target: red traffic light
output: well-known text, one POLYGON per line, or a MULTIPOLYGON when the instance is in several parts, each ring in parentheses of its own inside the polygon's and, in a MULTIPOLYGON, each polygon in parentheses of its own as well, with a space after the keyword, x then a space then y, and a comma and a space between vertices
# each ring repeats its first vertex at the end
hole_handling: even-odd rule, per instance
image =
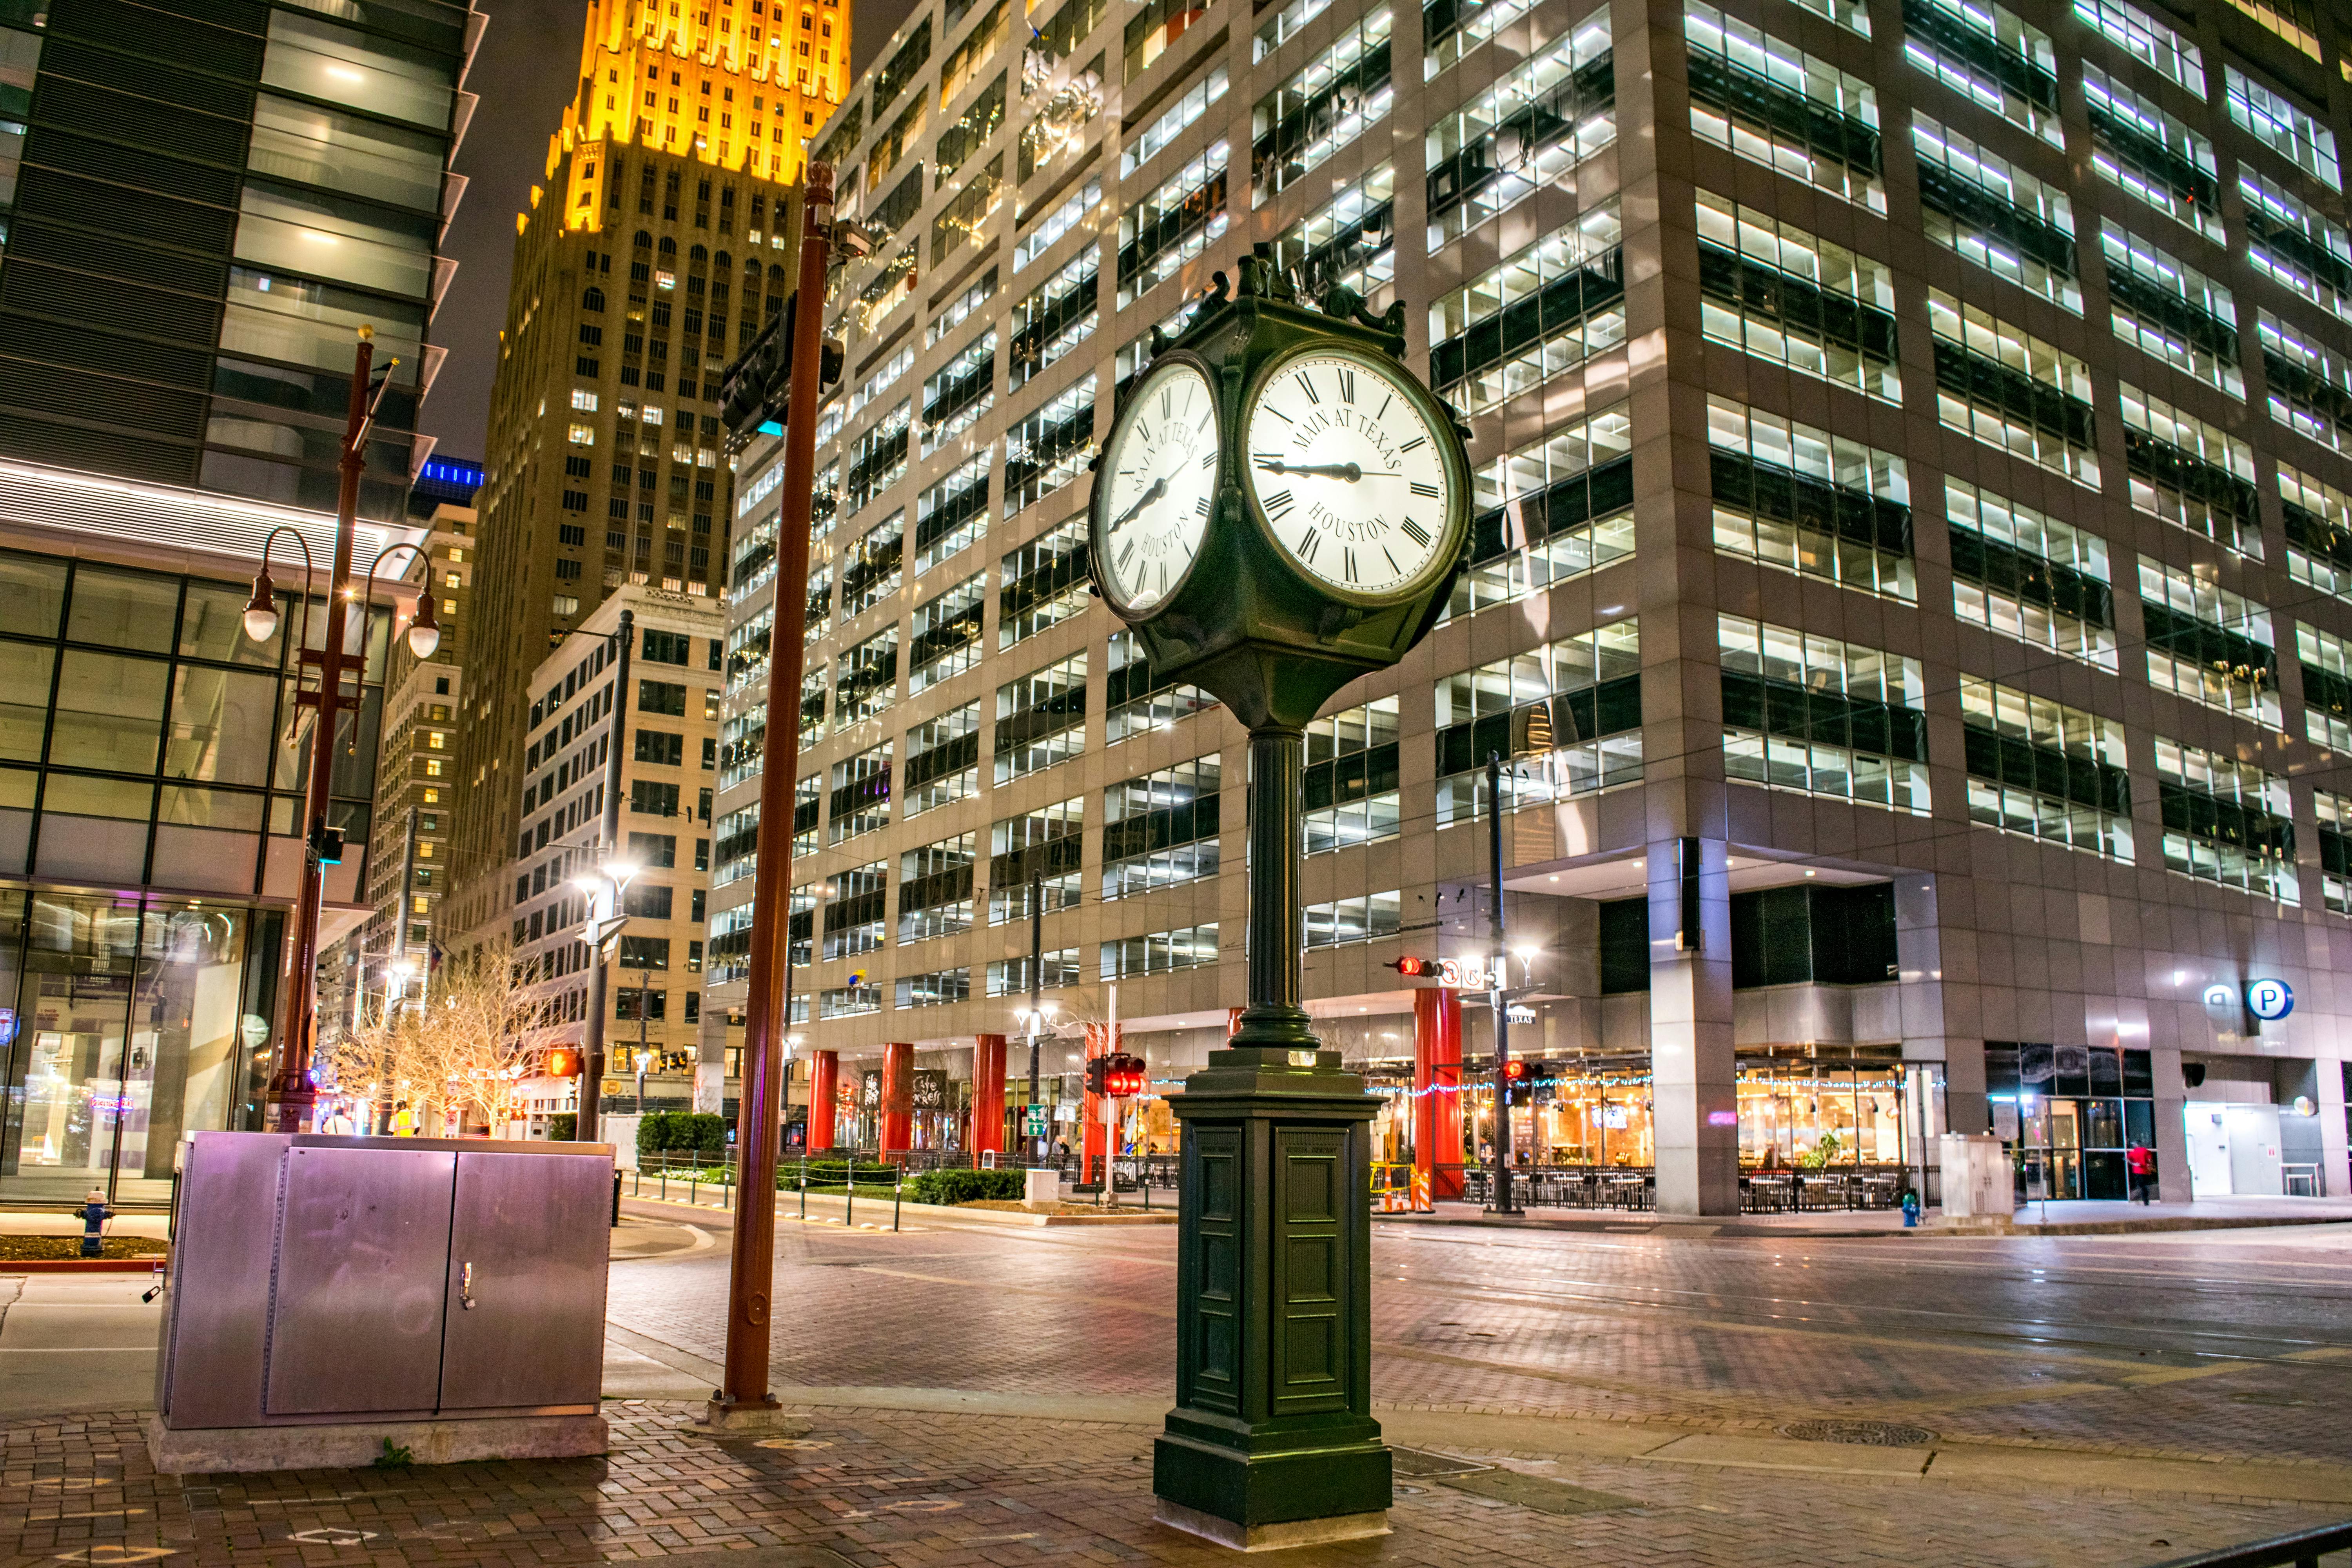
POLYGON ((1417 957, 1401 957, 1391 962, 1387 966, 1395 969, 1402 977, 1437 978, 1442 973, 1442 961, 1417 957))
POLYGON ((1146 1065, 1141 1058, 1127 1053, 1117 1053, 1090 1059, 1087 1064, 1087 1089, 1090 1093, 1116 1098, 1132 1097, 1142 1093, 1146 1086, 1146 1065))
POLYGON ((1528 1066, 1525 1061, 1517 1059, 1505 1062, 1503 1070, 1505 1079, 1511 1083, 1517 1083, 1524 1079, 1528 1073, 1528 1066))
POLYGON ((550 1047, 546 1059, 545 1069, 548 1076, 559 1078, 568 1078, 580 1076, 582 1069, 581 1055, 577 1048, 566 1046, 550 1047))

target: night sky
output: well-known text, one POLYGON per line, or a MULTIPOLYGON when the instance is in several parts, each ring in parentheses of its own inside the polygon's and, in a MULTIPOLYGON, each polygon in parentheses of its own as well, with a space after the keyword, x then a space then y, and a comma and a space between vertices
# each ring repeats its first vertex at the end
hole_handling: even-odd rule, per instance
MULTIPOLYGON (((482 458, 498 334, 503 324, 515 237, 514 216, 528 206, 530 187, 542 181, 547 143, 574 90, 588 0, 485 0, 491 19, 466 86, 481 97, 456 166, 471 182, 445 243, 445 252, 459 263, 457 278, 433 324, 432 340, 450 352, 422 416, 425 431, 439 437, 438 457, 474 459, 482 458)), ((856 0, 852 17, 853 80, 912 7, 913 0, 856 0)))

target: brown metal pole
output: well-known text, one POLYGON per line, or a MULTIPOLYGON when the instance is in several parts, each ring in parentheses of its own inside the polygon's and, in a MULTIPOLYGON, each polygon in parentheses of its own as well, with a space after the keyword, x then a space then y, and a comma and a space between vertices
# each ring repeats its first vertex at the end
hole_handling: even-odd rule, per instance
MULTIPOLYGON (((317 839, 328 813, 334 752, 342 709, 358 705, 342 698, 341 687, 353 538, 364 459, 364 430, 370 413, 373 328, 360 327, 341 458, 336 536, 329 589, 323 647, 318 656, 318 685, 308 703, 315 708, 310 773, 305 798, 303 871, 299 891, 274 1070, 267 1090, 266 1125, 284 1133, 309 1131, 316 1096, 309 1077, 316 1034, 316 971, 324 870, 317 856, 317 839)), ((301 659, 307 650, 297 650, 298 684, 301 659)))
POLYGON ((773 1268, 775 1180, 782 1097, 782 1042, 789 1026, 789 885, 803 656, 820 354, 833 195, 831 166, 812 161, 803 176, 800 262, 794 309, 779 538, 782 559, 776 581, 751 949, 742 1086, 737 1141, 740 1173, 733 1237, 723 1385, 710 1407, 714 1426, 735 1412, 772 1411, 778 1405, 769 1390, 771 1299, 773 1268))

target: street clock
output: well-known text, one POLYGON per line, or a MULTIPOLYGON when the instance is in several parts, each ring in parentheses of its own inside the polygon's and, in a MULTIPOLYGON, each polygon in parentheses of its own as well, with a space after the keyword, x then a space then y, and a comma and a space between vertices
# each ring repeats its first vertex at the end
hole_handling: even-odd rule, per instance
POLYGON ((1151 363, 1123 395, 1097 468, 1089 517, 1091 569, 1100 594, 1141 642, 1156 680, 1189 682, 1215 695, 1249 730, 1247 1003, 1236 1027, 1171 1104, 1184 1129, 1181 1148, 1177 1400, 1153 1453, 1160 1520, 1250 1550, 1381 1533, 1392 1494, 1392 1464, 1370 1408, 1370 1124, 1377 1101, 1318 1037, 1302 1005, 1301 790, 1305 724, 1356 677, 1393 666, 1434 626, 1467 554, 1469 477, 1463 426, 1405 365, 1404 305, 1374 319, 1352 289, 1329 289, 1319 309, 1306 305, 1265 247, 1241 261, 1236 289, 1221 272, 1192 321, 1172 340, 1154 330, 1151 363))
POLYGON ((1303 725, 1335 691, 1360 675, 1393 665, 1434 626, 1467 552, 1470 476, 1461 424, 1405 364, 1402 304, 1374 319, 1351 289, 1333 289, 1319 309, 1304 302, 1265 253, 1242 259, 1238 289, 1229 295, 1223 272, 1189 325, 1172 340, 1154 330, 1152 363, 1124 395, 1098 463, 1090 514, 1092 570, 1103 596, 1142 641, 1155 676, 1207 689, 1248 724, 1303 725))

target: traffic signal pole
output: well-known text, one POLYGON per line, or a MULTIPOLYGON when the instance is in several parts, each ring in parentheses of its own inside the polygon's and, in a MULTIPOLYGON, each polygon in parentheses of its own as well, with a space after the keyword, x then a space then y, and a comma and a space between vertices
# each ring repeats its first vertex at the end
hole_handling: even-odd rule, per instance
POLYGON ((1486 1212, 1500 1215, 1523 1214, 1514 1199, 1509 1157, 1512 1142, 1508 1078, 1507 956, 1505 942, 1504 874, 1500 753, 1490 752, 1487 763, 1491 888, 1493 905, 1491 927, 1494 945, 1489 998, 1494 1040, 1495 1133, 1492 1142, 1492 1197, 1486 1212))
POLYGON ((790 973, 789 894, 804 641, 824 310, 834 195, 831 165, 813 161, 805 166, 784 447, 774 628, 766 707, 768 751, 762 771, 738 1146, 740 1175, 733 1229, 723 1384, 709 1405, 708 1425, 712 1430, 763 1430, 782 1426, 778 1403, 769 1387, 777 1164, 790 973))

